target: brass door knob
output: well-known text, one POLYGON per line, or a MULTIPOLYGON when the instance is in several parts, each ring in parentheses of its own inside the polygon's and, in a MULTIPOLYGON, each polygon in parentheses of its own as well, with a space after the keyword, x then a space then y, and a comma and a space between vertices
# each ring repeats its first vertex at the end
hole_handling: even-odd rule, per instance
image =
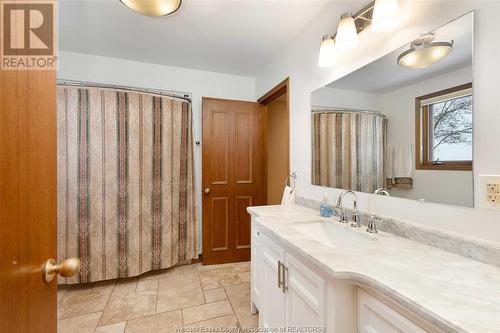
POLYGON ((205 194, 209 194, 210 192, 210 188, 205 188, 204 190, 205 194))
POLYGON ((43 277, 45 282, 48 283, 52 281, 54 277, 58 274, 63 277, 70 277, 78 273, 80 268, 80 260, 76 258, 69 258, 58 264, 57 264, 56 260, 52 259, 47 260, 43 267, 43 277))

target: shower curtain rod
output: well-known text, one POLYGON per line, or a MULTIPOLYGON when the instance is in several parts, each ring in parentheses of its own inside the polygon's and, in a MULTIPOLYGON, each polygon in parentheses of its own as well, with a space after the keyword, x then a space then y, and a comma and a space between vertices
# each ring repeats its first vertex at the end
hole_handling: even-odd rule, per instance
POLYGON ((168 91, 157 89, 144 88, 123 86, 119 85, 105 84, 93 82, 59 79, 57 81, 57 85, 89 87, 120 90, 135 92, 141 92, 156 95, 162 96, 169 97, 186 101, 191 103, 191 93, 186 93, 174 91, 168 91))
POLYGON ((345 108, 334 108, 322 106, 314 106, 313 104, 312 109, 312 113, 359 113, 370 114, 384 118, 386 118, 386 116, 382 113, 378 111, 368 110, 355 109, 345 108))

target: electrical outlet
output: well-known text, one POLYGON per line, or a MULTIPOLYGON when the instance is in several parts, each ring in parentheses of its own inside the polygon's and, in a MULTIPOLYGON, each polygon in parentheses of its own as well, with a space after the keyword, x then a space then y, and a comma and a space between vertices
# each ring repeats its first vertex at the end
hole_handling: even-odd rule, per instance
POLYGON ((500 194, 500 184, 494 183, 490 183, 486 184, 487 188, 487 192, 493 194, 500 194))
POLYGON ((487 208, 500 209, 500 175, 480 175, 479 178, 480 194, 479 203, 482 208, 487 208))
POLYGON ((500 196, 500 184, 492 183, 487 183, 486 186, 487 201, 490 203, 495 204, 499 202, 500 196))

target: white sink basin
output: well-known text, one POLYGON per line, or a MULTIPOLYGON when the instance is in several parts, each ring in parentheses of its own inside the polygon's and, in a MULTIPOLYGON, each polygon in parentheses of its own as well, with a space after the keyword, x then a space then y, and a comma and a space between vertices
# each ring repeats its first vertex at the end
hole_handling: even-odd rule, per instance
POLYGON ((333 221, 325 221, 320 220, 316 221, 302 222, 292 223, 291 228, 321 243, 326 246, 333 247, 339 247, 356 244, 358 242, 372 241, 376 239, 370 235, 362 233, 366 228, 365 226, 355 230, 348 225, 340 225, 339 222, 333 221))

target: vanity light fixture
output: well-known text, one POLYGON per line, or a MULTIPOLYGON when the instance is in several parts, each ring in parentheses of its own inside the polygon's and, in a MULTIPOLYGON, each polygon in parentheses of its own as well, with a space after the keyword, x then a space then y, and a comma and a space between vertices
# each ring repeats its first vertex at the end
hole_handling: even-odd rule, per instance
POLYGON ((384 32, 389 31, 395 28, 399 23, 399 5, 397 0, 375 0, 375 3, 373 11, 372 24, 372 30, 376 32, 384 32))
POLYGON ((156 17, 161 16, 165 16, 173 13, 179 9, 183 0, 119 0, 124 4, 131 9, 141 14, 148 16, 154 16, 156 17))
POLYGON ((397 61, 399 65, 411 69, 421 69, 426 68, 435 63, 443 59, 451 53, 453 48, 453 41, 447 42, 433 42, 435 38, 434 33, 422 34, 421 37, 413 41, 410 45, 410 49, 405 51, 399 55, 397 61))
POLYGON ((333 34, 328 34, 323 36, 320 46, 320 50, 318 60, 318 66, 323 68, 330 67, 334 64, 335 58, 335 42, 333 34))
POLYGON ((329 53, 337 49, 340 51, 350 50, 356 47, 358 40, 358 34, 374 24, 374 31, 387 31, 396 27, 399 22, 399 18, 398 14, 399 10, 398 0, 376 0, 366 6, 353 15, 346 13, 342 14, 341 19, 338 25, 337 32, 326 39, 324 35, 320 49, 320 53, 318 59, 318 66, 323 67, 329 67, 333 65, 333 61, 334 55, 329 53), (324 48, 329 50, 327 58, 325 55, 327 51, 323 51, 324 48))
POLYGON ((357 31, 354 20, 351 13, 346 12, 341 15, 341 19, 338 25, 335 41, 337 49, 341 51, 346 51, 354 49, 357 45, 358 39, 357 31))

